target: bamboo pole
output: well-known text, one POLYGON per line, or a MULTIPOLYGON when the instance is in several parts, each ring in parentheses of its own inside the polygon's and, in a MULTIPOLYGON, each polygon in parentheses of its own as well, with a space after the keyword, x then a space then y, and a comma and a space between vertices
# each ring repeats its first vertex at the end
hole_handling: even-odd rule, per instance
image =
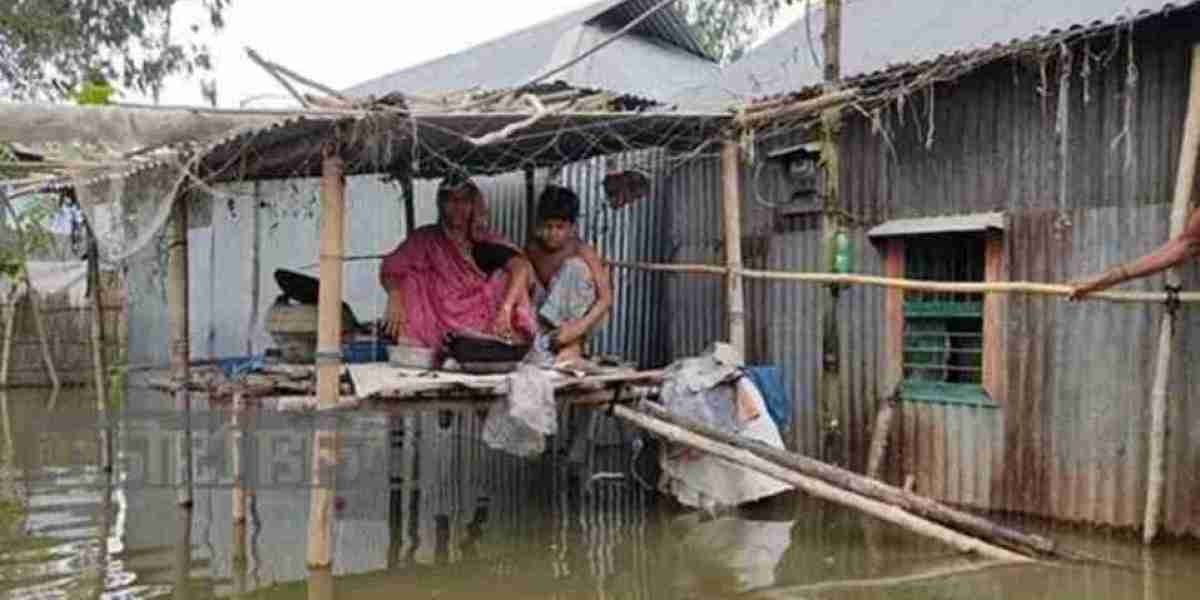
POLYGON ((727 139, 722 146, 721 154, 723 189, 722 198, 724 222, 724 244, 726 268, 726 319, 729 342, 742 356, 746 357, 745 317, 744 300, 742 277, 740 273, 742 265, 740 205, 741 201, 740 186, 740 149, 736 142, 727 139))
MULTIPOLYGON (((9 368, 11 357, 12 339, 15 332, 15 321, 17 310, 17 305, 15 301, 9 304, 7 312, 4 319, 4 334, 2 351, 0 351, 0 389, 7 388, 9 368)), ((0 311, 5 307, 0 304, 0 311)))
POLYGON ((908 512, 899 507, 858 495, 765 459, 748 449, 732 446, 707 436, 703 436, 678 425, 664 421, 649 414, 620 405, 614 405, 613 410, 615 415, 675 443, 698 449, 777 479, 816 497, 858 510, 923 536, 938 540, 962 552, 975 553, 988 558, 1016 562, 1032 562, 1029 558, 979 539, 973 538, 908 512))
POLYGON ((103 485, 97 519, 99 523, 99 549, 96 567, 97 583, 96 598, 102 598, 106 589, 107 575, 109 564, 109 539, 111 535, 113 515, 112 499, 113 495, 113 473, 110 460, 111 452, 111 426, 105 418, 104 426, 98 433, 101 450, 101 458, 103 485))
MULTIPOLYGON (((1152 542, 1158 531, 1165 484, 1165 449, 1167 406, 1167 388, 1175 326, 1175 316, 1173 306, 1162 317, 1155 374, 1151 395, 1151 422, 1147 497, 1143 528, 1143 541, 1147 544, 1152 542)), ((1188 109, 1186 114, 1171 215, 1169 237, 1173 238, 1181 234, 1186 224, 1189 202, 1195 181, 1197 161, 1200 156, 1200 43, 1192 49, 1188 109)), ((1166 286, 1178 289, 1181 281, 1179 269, 1174 266, 1166 272, 1166 286)))
POLYGON ((402 197, 404 205, 405 217, 406 236, 411 236, 416 227, 414 188, 411 174, 404 176, 400 183, 402 191, 402 197))
POLYGON ((774 106, 760 110, 750 109, 736 117, 737 125, 743 128, 752 128, 777 121, 781 119, 802 117, 814 114, 840 106, 856 98, 861 92, 856 88, 828 92, 818 97, 781 106, 774 106))
POLYGON ((238 598, 244 597, 247 592, 248 559, 247 546, 246 516, 247 500, 245 490, 246 483, 245 464, 246 455, 244 429, 246 425, 245 410, 246 406, 244 396, 236 393, 233 402, 232 427, 233 438, 232 451, 233 474, 231 534, 232 538, 232 569, 234 596, 238 598))
POLYGON ((106 371, 103 358, 105 336, 103 318, 103 311, 98 251, 98 246, 90 226, 87 226, 88 244, 88 261, 87 265, 88 281, 92 307, 91 332, 92 353, 97 403, 97 407, 102 416, 107 416, 107 401, 105 375, 106 371))
POLYGON ((336 584, 331 569, 327 568, 309 569, 307 584, 307 600, 333 600, 335 597, 336 584))
MULTIPOLYGON (((341 158, 327 149, 324 159, 321 193, 322 205, 317 363, 317 392, 318 406, 323 409, 333 408, 338 403, 341 366, 340 356, 342 323, 341 312, 342 278, 344 243, 344 164, 341 158)), ((310 569, 326 569, 332 565, 332 532, 334 489, 334 472, 337 460, 337 445, 336 430, 328 431, 320 422, 313 432, 312 465, 313 485, 309 518, 308 545, 308 565, 310 569)))
POLYGON ((524 175, 526 214, 527 225, 526 232, 527 239, 532 240, 535 235, 537 224, 537 203, 535 179, 535 172, 533 168, 525 168, 524 175))
POLYGON ((189 381, 190 377, 189 364, 190 342, 189 338, 188 211, 185 197, 181 195, 174 199, 173 216, 170 222, 167 263, 167 291, 169 346, 169 355, 176 410, 180 412, 183 423, 183 431, 178 450, 177 501, 182 506, 190 506, 192 502, 191 475, 191 442, 189 381))
POLYGON ((191 600, 191 582, 190 577, 192 565, 191 546, 191 530, 192 510, 191 506, 180 506, 176 516, 176 538, 174 547, 173 574, 174 589, 173 594, 173 600, 191 600))
POLYGON ((233 399, 231 431, 233 439, 231 453, 233 477, 232 500, 232 520, 234 524, 244 526, 246 518, 245 474, 244 464, 245 456, 243 447, 244 443, 245 409, 246 405, 244 395, 240 392, 235 392, 233 399))
MULTIPOLYGON (((1068 285, 1018 281, 992 282, 949 282, 917 280, 856 274, 841 274, 766 270, 740 269, 740 275, 746 279, 788 281, 818 284, 866 285, 914 291, 985 294, 990 293, 1016 293, 1049 296, 1069 296, 1073 289, 1068 285)), ((673 263, 609 262, 610 267, 660 272, 724 276, 730 268, 714 265, 673 263)), ((1087 300, 1105 300, 1117 303, 1165 303, 1169 296, 1164 292, 1135 292, 1104 291, 1088 294, 1087 300)), ((1200 292, 1183 292, 1177 296, 1181 304, 1200 304, 1200 292)))
POLYGON ((989 540, 994 543, 1032 553, 1063 557, 1064 553, 1049 539, 1005 528, 980 517, 948 507, 928 498, 916 495, 838 467, 800 455, 777 449, 721 431, 694 420, 676 415, 653 403, 644 402, 639 406, 642 412, 662 422, 676 426, 729 446, 743 450, 773 464, 869 499, 905 510, 923 518, 961 530, 971 535, 989 540))

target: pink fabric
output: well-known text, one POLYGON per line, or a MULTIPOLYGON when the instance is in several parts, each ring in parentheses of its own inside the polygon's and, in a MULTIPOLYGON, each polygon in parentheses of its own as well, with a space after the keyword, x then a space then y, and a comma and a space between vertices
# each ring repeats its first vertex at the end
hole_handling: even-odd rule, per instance
MULTIPOLYGON (((383 260, 380 273, 381 283, 385 289, 403 288, 407 318, 405 335, 433 348, 439 348, 447 333, 457 330, 472 330, 484 333, 492 333, 492 323, 501 305, 508 280, 508 272, 499 268, 488 278, 470 258, 464 255, 447 235, 441 225, 419 227, 394 251, 383 260)), ((517 334, 532 339, 536 332, 536 324, 527 296, 514 309, 512 328, 517 334)), ((474 237, 478 240, 510 245, 504 238, 490 231, 481 230, 474 237)))

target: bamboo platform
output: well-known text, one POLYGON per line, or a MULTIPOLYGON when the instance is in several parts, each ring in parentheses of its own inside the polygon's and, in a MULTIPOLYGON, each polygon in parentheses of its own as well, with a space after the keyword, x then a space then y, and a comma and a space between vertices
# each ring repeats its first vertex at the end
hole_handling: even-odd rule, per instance
MULTIPOLYGON (((337 404, 322 410, 372 410, 393 411, 430 410, 474 404, 484 405, 507 396, 508 374, 477 375, 456 371, 419 370, 388 366, 385 362, 343 365, 337 404), (391 375, 393 381, 375 393, 363 394, 351 383, 353 369, 370 369, 391 375)), ((228 379, 218 367, 192 367, 187 388, 190 392, 206 394, 213 405, 229 404, 239 395, 248 406, 285 411, 308 411, 318 409, 316 370, 313 365, 287 364, 269 364, 238 378, 228 379)), ((591 373, 552 370, 557 376, 554 382, 556 396, 562 403, 572 405, 599 405, 655 396, 663 378, 662 370, 637 370, 626 368, 603 368, 591 373)), ((166 375, 149 377, 149 387, 172 394, 180 387, 166 375)))

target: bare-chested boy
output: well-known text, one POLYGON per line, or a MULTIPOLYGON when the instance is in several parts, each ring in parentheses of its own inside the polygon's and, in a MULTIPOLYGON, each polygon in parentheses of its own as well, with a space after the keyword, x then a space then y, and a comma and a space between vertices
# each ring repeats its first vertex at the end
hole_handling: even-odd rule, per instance
POLYGON ((535 236, 525 251, 535 273, 533 301, 536 313, 542 326, 550 330, 551 349, 557 361, 581 358, 588 335, 608 313, 612 304, 609 272, 594 249, 580 239, 577 230, 579 203, 577 195, 568 188, 549 184, 539 198, 535 236))

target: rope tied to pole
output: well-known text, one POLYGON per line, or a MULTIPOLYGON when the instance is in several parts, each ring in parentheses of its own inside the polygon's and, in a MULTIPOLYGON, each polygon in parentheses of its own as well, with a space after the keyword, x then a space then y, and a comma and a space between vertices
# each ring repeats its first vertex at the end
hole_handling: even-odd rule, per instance
POLYGON ((1182 285, 1173 285, 1169 283, 1164 285, 1164 289, 1166 296, 1164 303, 1168 314, 1174 319, 1177 314, 1178 309, 1182 306, 1182 303, 1180 295, 1182 291, 1182 285))

